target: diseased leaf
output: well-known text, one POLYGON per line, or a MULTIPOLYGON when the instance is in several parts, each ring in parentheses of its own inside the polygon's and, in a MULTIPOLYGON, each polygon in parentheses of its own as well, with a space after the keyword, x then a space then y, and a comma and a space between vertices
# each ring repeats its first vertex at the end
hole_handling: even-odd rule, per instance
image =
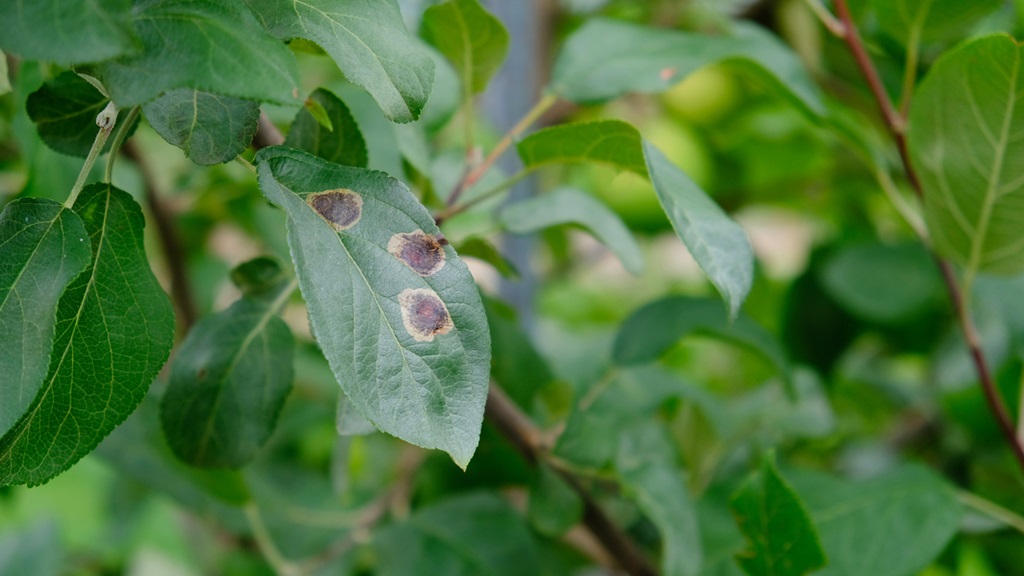
POLYGON ((137 49, 137 40, 133 32, 131 20, 132 0, 94 0, 88 3, 88 13, 84 14, 81 0, 49 0, 4 2, 0 10, 0 48, 28 60, 51 61, 62 65, 95 62, 127 54, 137 49))
POLYGON ((751 576, 803 576, 822 568, 827 562, 817 534, 805 508, 799 497, 780 474, 775 465, 773 456, 766 456, 762 461, 760 471, 746 481, 732 500, 732 507, 738 526, 747 538, 747 548, 735 556, 745 573, 751 576))
POLYGON ((946 53, 935 63, 913 99, 908 136, 910 154, 924 191, 926 220, 933 240, 940 253, 964 267, 968 278, 979 272, 1014 274, 1024 270, 1024 240, 1020 233, 1024 210, 1024 164, 1015 160, 1024 154, 1024 140, 1019 137, 1024 128, 1024 102, 1018 96, 1024 86, 1022 47, 1007 35, 991 35, 969 41, 946 53))
POLYGON ((272 34, 282 39, 303 38, 316 42, 329 54, 349 81, 366 89, 374 98, 387 117, 394 122, 410 122, 417 119, 429 96, 433 79, 433 60, 409 33, 394 0, 307 0, 303 1, 259 0, 246 0, 272 34))
MULTIPOLYGON (((168 443, 179 458, 193 465, 208 467, 239 467, 251 460, 270 436, 291 387, 294 375, 294 339, 289 328, 276 314, 295 286, 290 283, 275 282, 272 296, 264 286, 259 298, 243 297, 225 311, 206 317, 194 326, 180 346, 171 367, 169 383, 161 404, 161 420, 168 443)), ((272 278, 272 269, 259 275, 272 278)), ((251 263, 245 274, 255 272, 251 263)))
MULTIPOLYGON (((84 158, 89 154, 97 134, 98 128, 96 121, 97 115, 104 110, 110 100, 88 82, 73 72, 64 72, 46 83, 27 98, 26 107, 29 116, 35 124, 40 137, 47 146, 59 152, 84 158)), ((128 135, 132 134, 137 126, 137 119, 129 129, 128 135)), ((111 144, 109 139, 104 148, 104 152, 108 152, 111 144)))
POLYGON ((485 493, 479 493, 452 498, 416 512, 404 522, 393 524, 375 532, 372 546, 379 560, 379 575, 384 576, 414 576, 422 574, 426 566, 432 574, 460 575, 483 574, 494 576, 517 576, 542 573, 538 552, 528 528, 520 515, 498 496, 485 493))
POLYGON ((49 363, 58 303, 66 287, 89 263, 92 248, 80 216, 51 200, 26 198, 11 201, 0 214, 0 334, 6 335, 0 349, 0 436, 7 432, 30 406, 45 378, 49 363))
POLYGON ((643 255, 634 237, 614 212, 590 195, 572 188, 561 188, 552 192, 514 204, 503 210, 500 215, 501 224, 510 232, 517 234, 527 234, 560 224, 577 224, 586 229, 611 250, 619 259, 625 268, 636 276, 643 271, 643 255))
POLYGON ((447 451, 458 465, 465 467, 477 446, 488 385, 490 340, 479 294, 470 274, 451 247, 438 242, 435 222, 404 185, 382 173, 333 164, 300 151, 275 146, 261 151, 257 157, 260 187, 267 198, 288 215, 288 237, 302 292, 309 308, 312 330, 341 386, 359 411, 378 428, 414 444, 447 451))
POLYGON ((97 71, 115 103, 122 108, 143 104, 171 90, 185 88, 251 100, 290 104, 300 104, 296 61, 290 51, 280 42, 267 34, 251 11, 235 2, 218 2, 187 0, 149 0, 137 3, 133 12, 134 25, 142 44, 140 52, 99 64, 97 71))
POLYGON ((902 466, 881 476, 859 481, 843 480, 808 472, 793 471, 786 476, 805 504, 815 525, 829 562, 828 566, 814 576, 899 576, 918 573, 942 551, 958 529, 961 516, 961 507, 951 486, 925 467, 911 464, 902 466))
POLYGON ((212 165, 229 162, 248 147, 255 133, 260 113, 259 102, 220 95, 188 88, 182 88, 170 91, 143 106, 143 113, 155 131, 169 143, 182 149, 189 159, 200 165, 212 165))
POLYGON ((506 55, 509 41, 509 35, 502 23, 475 0, 450 0, 443 3, 432 6, 425 11, 421 24, 421 34, 425 40, 436 48, 455 66, 466 94, 470 95, 482 92, 501 65, 506 55))
POLYGON ((292 124, 284 144, 287 146, 304 150, 331 162, 344 165, 366 167, 368 160, 367 147, 359 128, 347 106, 334 94, 322 88, 319 88, 310 95, 310 100, 319 104, 326 113, 331 125, 330 131, 314 117, 306 107, 300 110, 292 124))
POLYGON ((643 147, 650 179, 662 205, 672 225, 694 258, 727 303, 730 318, 735 318, 752 285, 753 277, 753 252, 746 235, 742 228, 727 216, 685 173, 672 163, 653 145, 645 141, 643 147))
POLYGON ((587 162, 606 164, 621 170, 628 170, 643 176, 647 175, 640 133, 633 125, 617 120, 598 121, 568 124, 542 129, 526 137, 517 144, 517 150, 526 168, 534 168, 549 164, 587 162))
POLYGON ((167 358, 173 342, 174 322, 171 304, 150 270, 143 246, 143 215, 130 195, 107 184, 94 184, 84 188, 73 210, 81 217, 93 246, 91 266, 71 283, 58 303, 55 336, 48 374, 29 409, 0 440, 0 485, 43 483, 71 466, 92 449, 136 408, 167 358))
POLYGON ((571 101, 584 103, 610 100, 630 92, 656 93, 666 90, 699 68, 719 61, 740 61, 759 71, 805 111, 817 116, 825 114, 824 105, 814 82, 807 73, 799 59, 791 50, 768 32, 752 24, 733 22, 732 33, 716 36, 654 28, 594 17, 568 38, 555 63, 551 87, 554 92, 571 101))
POLYGON ((887 34, 905 43, 911 41, 916 33, 922 41, 942 39, 959 29, 963 29, 981 17, 996 10, 1001 4, 1000 0, 871 0, 879 27, 887 34))

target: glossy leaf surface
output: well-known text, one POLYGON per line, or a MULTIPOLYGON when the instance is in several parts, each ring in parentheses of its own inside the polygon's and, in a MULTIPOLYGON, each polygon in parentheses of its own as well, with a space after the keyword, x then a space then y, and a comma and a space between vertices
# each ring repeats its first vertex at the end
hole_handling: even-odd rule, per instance
POLYGON ((359 411, 380 429, 419 446, 446 450, 459 466, 466 467, 478 441, 488 383, 491 344, 479 293, 467 269, 449 246, 438 243, 434 235, 440 233, 430 216, 404 185, 382 173, 332 164, 297 150, 277 147, 265 149, 257 156, 260 186, 266 197, 288 215, 288 239, 303 295, 309 307, 312 330, 340 384, 359 411))

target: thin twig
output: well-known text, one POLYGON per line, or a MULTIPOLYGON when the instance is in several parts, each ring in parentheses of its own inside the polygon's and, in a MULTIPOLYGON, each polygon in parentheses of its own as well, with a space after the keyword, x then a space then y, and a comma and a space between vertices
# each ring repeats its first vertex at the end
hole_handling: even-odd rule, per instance
MULTIPOLYGON (((634 576, 653 576, 657 574, 657 570, 625 534, 606 515, 577 477, 560 466, 551 466, 581 498, 584 504, 582 522, 623 570, 634 576)), ((519 452, 528 463, 535 465, 541 461, 549 464, 549 457, 543 442, 543 435, 536 425, 515 404, 500 387, 492 382, 487 400, 485 416, 519 452)))
POLYGON ((835 18, 822 3, 821 0, 804 0, 805 3, 812 12, 832 34, 841 39, 846 33, 846 29, 842 22, 835 18))
POLYGON ((248 502, 243 509, 246 518, 252 530, 254 538, 260 551, 277 573, 282 576, 299 576, 304 573, 301 568, 284 557, 274 543, 264 523, 259 510, 254 502, 248 502))
MULTIPOLYGON (((1020 466, 1024 470, 1024 440, 1019 438, 1011 417, 1001 396, 987 364, 977 331, 970 314, 968 305, 961 291, 951 264, 933 253, 937 262, 956 314, 987 403, 998 425, 1020 466)), ((923 189, 910 161, 905 131, 907 118, 896 111, 862 42, 856 26, 850 14, 846 0, 835 0, 835 7, 846 32, 843 38, 846 42, 873 94, 881 111, 884 120, 897 146, 909 182, 918 197, 923 199, 923 189)))
POLYGON ((961 490, 957 492, 958 498, 963 504, 1024 534, 1024 517, 995 503, 973 493, 961 490))
POLYGON ((187 333, 198 317, 196 302, 191 286, 182 243, 170 211, 157 192, 156 180, 148 163, 133 142, 129 140, 121 147, 121 152, 137 166, 143 180, 145 200, 154 220, 170 276, 171 286, 171 296, 176 306, 182 333, 187 333))

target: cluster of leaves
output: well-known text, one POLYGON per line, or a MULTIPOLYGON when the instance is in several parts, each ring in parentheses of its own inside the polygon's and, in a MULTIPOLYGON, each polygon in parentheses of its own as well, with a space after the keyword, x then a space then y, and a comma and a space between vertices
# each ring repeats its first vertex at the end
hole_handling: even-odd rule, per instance
MULTIPOLYGON (((588 14, 564 39, 539 103, 479 160, 474 103, 505 61, 510 37, 501 21, 475 0, 452 0, 400 10, 395 1, 109 0, 92 4, 51 0, 11 5, 0 11, 0 48, 18 58, 8 123, 26 178, 0 215, 0 333, 7 335, 0 359, 0 486, 43 484, 94 452, 114 470, 119 526, 142 525, 145 497, 163 493, 204 521, 204 530, 238 536, 219 562, 222 572, 345 573, 571 573, 602 560, 644 573, 614 546, 596 553, 572 531, 582 523, 606 546, 623 531, 669 575, 908 574, 963 564, 982 548, 1001 566, 1021 566, 1022 475, 998 437, 952 323, 940 278, 913 233, 959 267, 957 290, 978 319, 987 358, 1012 406, 1019 400, 1023 315, 1016 299, 1024 258, 1018 223, 1024 181, 1018 161, 1021 48, 1004 32, 964 39, 969 26, 999 9, 999 2, 872 0, 855 13, 902 102, 897 111, 910 174, 895 177, 895 151, 858 109, 874 112, 866 89, 813 20, 790 37, 801 55, 759 25, 715 15, 714 33, 698 33, 588 14), (768 182, 724 177, 713 198, 663 149, 604 105, 631 94, 662 94, 710 65, 752 85, 750 99, 769 112, 719 129, 738 166, 765 166, 768 182), (570 227, 585 229, 640 280, 660 285, 653 297, 617 294, 608 314, 591 305, 577 324, 559 307, 554 277, 539 292, 542 328, 524 333, 514 311, 478 288, 463 257, 473 256, 509 277, 516 272, 492 242, 494 234, 543 234, 551 259, 570 272, 586 267, 566 257, 570 227), (827 215, 838 234, 818 248, 799 278, 780 280, 759 267, 746 232, 720 206, 756 204, 758 190, 806 213, 806 181, 827 178, 839 194, 884 188, 905 223, 882 225, 894 212, 860 199, 827 215), (591 193, 578 165, 610 167, 647 181, 671 229, 724 302, 668 288, 651 260, 651 243, 591 193), (230 269, 205 248, 232 227, 244 229, 244 252, 260 254, 230 269), (183 218, 168 220, 155 167, 180 173, 168 185, 193 190, 183 218), (555 184, 539 196, 499 209, 495 197, 532 174, 555 184), (485 405, 526 416, 536 431, 484 425, 485 405), (526 133, 558 101, 578 107, 580 119, 526 133), (755 142, 767 115, 789 122, 789 141, 755 142), (139 197, 159 229, 163 255, 148 255, 139 197), (825 93, 807 72, 809 65, 857 87, 825 93), (808 161, 800 137, 843 158, 822 168, 808 161), (204 173, 167 161, 158 138, 180 149, 204 173), (513 145, 522 169, 502 175, 493 162, 513 145), (165 265, 174 276, 174 306, 151 269, 165 265), (204 317, 189 326, 190 304, 183 292, 194 292, 204 317), (328 70, 329 81, 306 92, 307 73, 328 70), (272 127, 293 115, 284 138, 272 127), (392 439, 447 453, 449 460, 392 439), (920 185, 922 205, 903 193, 920 185), (106 152, 106 170, 92 170, 106 152)), ((51 574, 61 571, 53 527, 41 525, 0 542, 0 572, 51 574)))

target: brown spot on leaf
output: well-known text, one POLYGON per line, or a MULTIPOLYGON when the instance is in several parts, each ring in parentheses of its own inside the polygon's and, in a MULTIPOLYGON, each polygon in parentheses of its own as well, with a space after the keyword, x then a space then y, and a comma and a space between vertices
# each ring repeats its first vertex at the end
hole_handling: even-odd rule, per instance
POLYGON ((402 261, 421 276, 428 276, 434 274, 444 266, 446 258, 442 243, 437 238, 422 231, 418 230, 411 233, 400 233, 393 235, 389 241, 387 248, 390 253, 402 261))
POLYGON ((409 334, 417 341, 432 341, 435 335, 443 335, 451 331, 454 326, 447 309, 444 303, 432 289, 405 289, 398 297, 404 326, 409 334))
POLYGON ((336 189, 311 194, 307 196, 306 202, 337 231, 341 231, 351 228, 357 224, 361 216, 363 200, 359 194, 347 189, 336 189))

